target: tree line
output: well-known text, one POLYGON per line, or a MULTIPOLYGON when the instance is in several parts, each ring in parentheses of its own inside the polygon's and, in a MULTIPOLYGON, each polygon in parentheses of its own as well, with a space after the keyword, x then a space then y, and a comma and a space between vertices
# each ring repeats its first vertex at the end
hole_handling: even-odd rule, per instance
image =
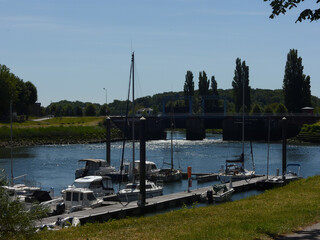
POLYGON ((9 116, 10 110, 10 104, 18 115, 28 115, 32 106, 37 100, 37 90, 35 86, 29 81, 25 82, 17 76, 10 72, 10 69, 4 65, 0 65, 0 119, 9 116))
MULTIPOLYGON (((232 85, 232 98, 228 97, 231 104, 229 103, 228 111, 234 112, 238 112, 242 111, 246 112, 261 113, 261 112, 270 113, 274 112, 279 113, 284 113, 288 112, 295 113, 299 113, 303 107, 318 106, 317 101, 311 95, 310 76, 303 73, 302 58, 298 56, 298 51, 292 48, 287 55, 287 59, 285 67, 285 72, 283 82, 282 94, 283 96, 270 103, 266 104, 266 102, 261 106, 257 98, 252 101, 252 90, 249 84, 249 66, 247 66, 245 61, 243 61, 239 58, 236 59, 236 63, 232 85), (314 100, 312 104, 312 99, 314 100)), ((214 76, 211 77, 211 83, 208 78, 205 71, 199 72, 198 91, 197 95, 194 86, 193 73, 188 70, 185 76, 184 91, 184 95, 201 98, 207 95, 219 95, 219 91, 217 89, 217 83, 214 76)), ((216 101, 214 105, 219 104, 216 101)))
MULTIPOLYGON (((232 89, 218 89, 218 85, 215 76, 208 77, 205 71, 199 72, 198 79, 198 89, 195 89, 194 74, 190 71, 186 71, 183 90, 179 92, 168 92, 137 98, 135 102, 135 111, 142 108, 152 108, 155 115, 163 111, 163 98, 168 97, 183 96, 192 97, 193 103, 193 110, 195 114, 200 114, 203 110, 206 112, 219 112, 223 111, 223 100, 216 98, 205 100, 205 109, 202 110, 201 99, 210 96, 223 97, 227 102, 227 112, 232 113, 241 113, 243 104, 245 113, 271 113, 300 112, 301 107, 314 106, 319 113, 320 99, 311 95, 311 89, 310 84, 311 78, 303 73, 302 58, 298 56, 298 50, 292 49, 288 52, 282 89, 273 90, 261 89, 251 89, 249 82, 249 66, 239 58, 236 59, 235 64, 234 76, 231 83, 232 89)), ((0 65, 0 116, 8 116, 11 99, 13 103, 13 109, 20 115, 30 113, 30 107, 37 101, 37 88, 30 82, 25 82, 15 75, 4 65, 0 65)), ((102 105, 95 103, 63 100, 63 101, 52 103, 45 108, 42 108, 42 115, 67 116, 94 116, 117 115, 125 115, 127 101, 114 100, 112 103, 102 105)), ((176 109, 188 109, 188 100, 176 100, 166 102, 166 108, 173 107, 176 109)), ((132 103, 129 101, 129 108, 131 112, 132 103)))

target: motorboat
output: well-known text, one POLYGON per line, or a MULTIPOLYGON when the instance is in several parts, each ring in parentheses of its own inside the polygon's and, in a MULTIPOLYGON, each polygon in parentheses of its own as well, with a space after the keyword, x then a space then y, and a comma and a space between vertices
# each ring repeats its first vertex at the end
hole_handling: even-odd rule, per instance
POLYGON ((61 191, 63 197, 54 198, 40 204, 42 206, 48 208, 48 214, 51 215, 61 214, 64 211, 73 211, 80 210, 86 208, 93 208, 98 206, 102 204, 103 197, 114 194, 114 191, 111 178, 106 176, 86 176, 75 180, 72 185, 69 185, 67 189, 61 191), (93 194, 93 196, 90 195, 93 194))
POLYGON ((75 172, 75 179, 87 176, 108 176, 108 174, 116 172, 115 167, 109 165, 106 160, 100 159, 82 159, 78 161, 80 162, 79 163, 85 162, 85 166, 82 168, 77 169, 75 172))
POLYGON ((62 195, 64 204, 65 206, 65 210, 69 212, 79 211, 80 210, 94 208, 98 207, 102 205, 103 201, 102 199, 95 196, 93 191, 87 188, 79 188, 71 187, 62 191, 62 195))
POLYGON ((69 188, 84 188, 92 190, 95 196, 98 197, 102 197, 108 195, 114 194, 114 189, 112 183, 111 177, 105 176, 87 176, 80 178, 76 179, 73 183, 69 188))
MULTIPOLYGON (((118 192, 118 197, 121 202, 129 202, 138 200, 140 192, 140 183, 135 182, 135 183, 134 183, 131 182, 127 184, 126 187, 118 192)), ((163 187, 159 185, 157 185, 153 182, 148 180, 147 179, 145 183, 146 193, 146 198, 149 198, 163 195, 163 187)))
POLYGON ((283 175, 271 176, 266 176, 268 177, 264 180, 257 182, 257 187, 261 189, 269 189, 277 187, 281 187, 293 181, 294 181, 298 180, 302 178, 300 175, 301 165, 299 164, 287 164, 286 169, 286 173, 282 176, 283 175))
POLYGON ((231 198, 234 191, 230 183, 230 186, 228 186, 225 184, 217 184, 213 186, 213 194, 212 196, 214 201, 217 202, 222 202, 229 201, 231 198))
POLYGON ((234 188, 232 187, 232 183, 231 181, 228 185, 226 184, 214 184, 212 190, 209 190, 204 193, 202 193, 200 197, 202 201, 214 202, 222 202, 229 201, 231 198, 234 191, 234 188))

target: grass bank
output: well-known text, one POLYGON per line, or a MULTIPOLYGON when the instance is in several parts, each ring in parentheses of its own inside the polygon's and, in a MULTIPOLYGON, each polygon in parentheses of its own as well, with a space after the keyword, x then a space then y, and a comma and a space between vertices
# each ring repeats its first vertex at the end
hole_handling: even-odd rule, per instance
MULTIPOLYGON (((97 142, 105 141, 106 137, 106 130, 103 124, 104 117, 89 117, 73 118, 54 118, 41 121, 28 121, 21 123, 14 123, 12 132, 13 134, 14 145, 17 146, 51 144, 80 143, 97 142)), ((0 126, 0 146, 4 147, 10 145, 10 124, 6 123, 7 124, 2 123, 0 126)), ((121 138, 121 134, 119 130, 115 128, 111 128, 111 139, 117 139, 121 138)))
POLYGON ((233 202, 205 207, 180 210, 149 217, 131 218, 120 220, 115 220, 103 223, 88 224, 80 227, 65 229, 58 231, 44 231, 36 235, 34 239, 45 239, 49 240, 60 239, 66 239, 70 240, 81 239, 89 239, 93 240, 100 239, 166 239, 244 239, 248 240, 253 239, 272 239, 278 235, 290 232, 304 226, 320 221, 320 176, 315 176, 292 183, 282 188, 271 190, 259 195, 233 202))
POLYGON ((320 143, 320 122, 313 124, 304 124, 296 138, 300 141, 305 142, 316 143, 320 143))

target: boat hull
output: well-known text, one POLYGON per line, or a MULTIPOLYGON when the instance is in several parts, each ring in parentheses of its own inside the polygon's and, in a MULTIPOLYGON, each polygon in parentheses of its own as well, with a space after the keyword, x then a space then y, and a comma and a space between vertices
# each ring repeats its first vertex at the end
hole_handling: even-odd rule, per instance
MULTIPOLYGON (((139 191, 135 191, 131 192, 127 191, 129 192, 123 192, 118 194, 118 197, 119 201, 123 202, 127 202, 136 201, 139 199, 139 191)), ((146 198, 150 198, 163 195, 163 193, 162 189, 159 189, 151 191, 146 191, 146 198)))

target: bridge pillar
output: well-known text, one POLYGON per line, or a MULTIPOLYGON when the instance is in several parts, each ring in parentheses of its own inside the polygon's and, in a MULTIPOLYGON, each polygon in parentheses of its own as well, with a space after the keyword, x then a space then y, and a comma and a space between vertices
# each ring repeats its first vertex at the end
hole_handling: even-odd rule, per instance
POLYGON ((194 118, 188 118, 186 121, 186 139, 189 140, 203 140, 205 137, 205 132, 204 121, 203 119, 192 117, 194 118))

